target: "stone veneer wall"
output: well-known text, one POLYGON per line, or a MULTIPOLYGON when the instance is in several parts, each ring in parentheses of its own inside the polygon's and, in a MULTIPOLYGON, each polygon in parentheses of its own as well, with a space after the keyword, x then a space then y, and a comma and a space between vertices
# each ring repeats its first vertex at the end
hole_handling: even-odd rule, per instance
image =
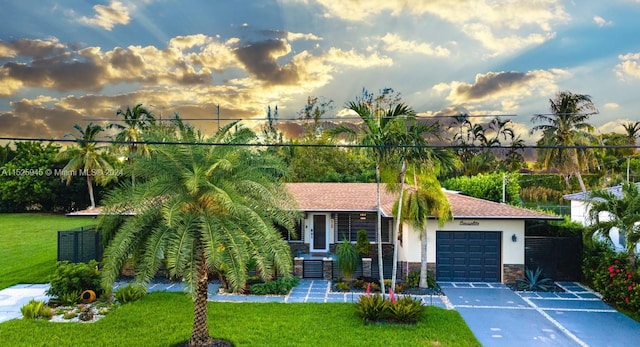
POLYGON ((518 278, 524 277, 525 268, 524 264, 503 264, 503 283, 515 283, 518 278))

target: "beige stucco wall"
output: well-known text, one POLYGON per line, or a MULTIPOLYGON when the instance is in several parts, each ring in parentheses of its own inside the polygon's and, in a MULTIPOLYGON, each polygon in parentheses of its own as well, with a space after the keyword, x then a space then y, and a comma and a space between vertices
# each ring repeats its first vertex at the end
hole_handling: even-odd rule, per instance
MULTIPOLYGON (((428 228, 427 245, 427 260, 432 263, 436 263, 436 231, 498 231, 502 232, 502 264, 524 264, 525 260, 524 249, 524 220, 498 220, 472 219, 470 220, 456 220, 446 223, 443 227, 439 227, 436 221, 429 221, 428 228), (515 233, 517 241, 513 242, 512 237, 515 233)), ((403 261, 412 262, 420 262, 421 257, 420 252, 420 242, 419 233, 414 231, 409 225, 403 225, 402 245, 399 249, 399 259, 403 261)))

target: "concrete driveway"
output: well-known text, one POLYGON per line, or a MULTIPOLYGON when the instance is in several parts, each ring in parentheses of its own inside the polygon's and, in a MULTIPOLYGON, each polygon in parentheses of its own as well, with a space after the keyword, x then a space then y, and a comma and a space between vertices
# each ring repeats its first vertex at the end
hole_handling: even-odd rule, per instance
POLYGON ((536 293, 514 292, 502 283, 471 283, 441 282, 440 285, 448 300, 448 307, 457 310, 461 315, 483 346, 634 346, 640 344, 640 324, 613 309, 602 301, 595 293, 579 284, 570 282, 557 283, 565 289, 566 293, 536 293))

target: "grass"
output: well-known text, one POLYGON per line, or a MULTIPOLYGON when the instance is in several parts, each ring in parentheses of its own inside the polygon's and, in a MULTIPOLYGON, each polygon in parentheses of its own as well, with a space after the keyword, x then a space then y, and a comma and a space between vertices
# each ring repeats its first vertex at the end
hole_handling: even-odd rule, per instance
POLYGON ((57 256, 57 231, 70 229, 95 224, 94 220, 79 218, 73 218, 60 215, 34 214, 0 214, 0 290, 19 283, 46 283, 50 274, 54 273, 57 256))
MULTIPOLYGON (((481 346, 457 312, 429 306, 420 322, 413 326, 391 325, 365 325, 355 313, 353 304, 332 304, 232 303, 210 302, 209 307, 209 327, 212 336, 232 341, 237 346, 308 346, 312 345, 335 346, 481 346)), ((46 346, 169 346, 188 340, 192 327, 193 305, 189 296, 181 293, 165 293, 159 292, 148 295, 141 300, 118 308, 99 321, 91 324, 73 323, 55 323, 44 321, 13 320, 0 324, 0 339, 3 345, 46 346)))

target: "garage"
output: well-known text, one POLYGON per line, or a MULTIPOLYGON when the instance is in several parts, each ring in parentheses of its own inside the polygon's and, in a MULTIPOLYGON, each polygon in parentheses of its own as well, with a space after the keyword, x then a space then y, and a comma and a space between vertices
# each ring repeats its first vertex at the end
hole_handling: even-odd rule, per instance
POLYGON ((441 281, 484 282, 501 282, 501 232, 493 231, 437 231, 436 236, 436 280, 441 281))

